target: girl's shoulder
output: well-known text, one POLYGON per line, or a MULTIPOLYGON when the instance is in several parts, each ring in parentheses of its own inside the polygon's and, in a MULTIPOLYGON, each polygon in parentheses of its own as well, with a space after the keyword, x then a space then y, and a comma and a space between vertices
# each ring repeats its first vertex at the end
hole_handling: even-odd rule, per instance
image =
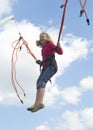
POLYGON ((49 42, 48 45, 49 47, 54 48, 55 46, 56 45, 52 42, 49 42))
POLYGON ((56 46, 55 45, 53 42, 49 42, 41 49, 43 50, 47 50, 45 49, 50 50, 54 50, 56 46))

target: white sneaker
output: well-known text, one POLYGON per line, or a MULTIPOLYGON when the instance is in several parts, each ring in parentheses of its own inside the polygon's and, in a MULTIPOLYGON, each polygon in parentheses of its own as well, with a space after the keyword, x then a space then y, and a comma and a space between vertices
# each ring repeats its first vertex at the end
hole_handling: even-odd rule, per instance
POLYGON ((41 103, 37 105, 30 108, 31 113, 32 112, 35 112, 39 110, 44 108, 45 107, 44 104, 41 103))

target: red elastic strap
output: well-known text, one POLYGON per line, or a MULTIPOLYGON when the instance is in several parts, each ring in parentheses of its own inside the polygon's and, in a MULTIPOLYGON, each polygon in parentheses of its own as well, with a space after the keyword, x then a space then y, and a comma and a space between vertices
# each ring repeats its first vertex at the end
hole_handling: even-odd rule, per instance
POLYGON ((59 43, 62 32, 64 24, 65 17, 66 9, 68 1, 69 0, 66 0, 64 5, 62 7, 65 9, 63 11, 61 23, 59 32, 58 39, 57 43, 59 43))

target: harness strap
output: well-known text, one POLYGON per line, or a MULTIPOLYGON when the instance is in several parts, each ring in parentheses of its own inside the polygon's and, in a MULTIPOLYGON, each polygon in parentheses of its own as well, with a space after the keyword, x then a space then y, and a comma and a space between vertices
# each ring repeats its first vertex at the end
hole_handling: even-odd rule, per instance
POLYGON ((84 9, 87 2, 87 0, 85 0, 84 4, 82 4, 81 0, 79 0, 80 4, 82 8, 80 11, 80 17, 81 17, 83 13, 84 13, 86 17, 86 21, 89 26, 90 24, 90 23, 86 10, 84 9))
POLYGON ((53 54, 48 56, 41 61, 40 66, 40 71, 41 73, 41 68, 44 62, 47 61, 48 61, 48 62, 47 66, 53 62, 51 61, 55 59, 55 54, 53 52, 53 54))

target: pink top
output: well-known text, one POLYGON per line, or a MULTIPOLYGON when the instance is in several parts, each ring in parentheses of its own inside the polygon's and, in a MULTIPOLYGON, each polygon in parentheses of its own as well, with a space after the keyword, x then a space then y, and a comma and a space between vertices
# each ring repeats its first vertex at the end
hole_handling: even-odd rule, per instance
MULTIPOLYGON (((54 51, 60 55, 64 54, 63 53, 63 51, 61 47, 57 47, 53 42, 48 42, 50 43, 44 44, 46 45, 42 48, 41 53, 43 59, 44 59, 53 54, 54 51)), ((44 69, 47 65, 48 63, 48 61, 44 61, 43 65, 44 69)))

